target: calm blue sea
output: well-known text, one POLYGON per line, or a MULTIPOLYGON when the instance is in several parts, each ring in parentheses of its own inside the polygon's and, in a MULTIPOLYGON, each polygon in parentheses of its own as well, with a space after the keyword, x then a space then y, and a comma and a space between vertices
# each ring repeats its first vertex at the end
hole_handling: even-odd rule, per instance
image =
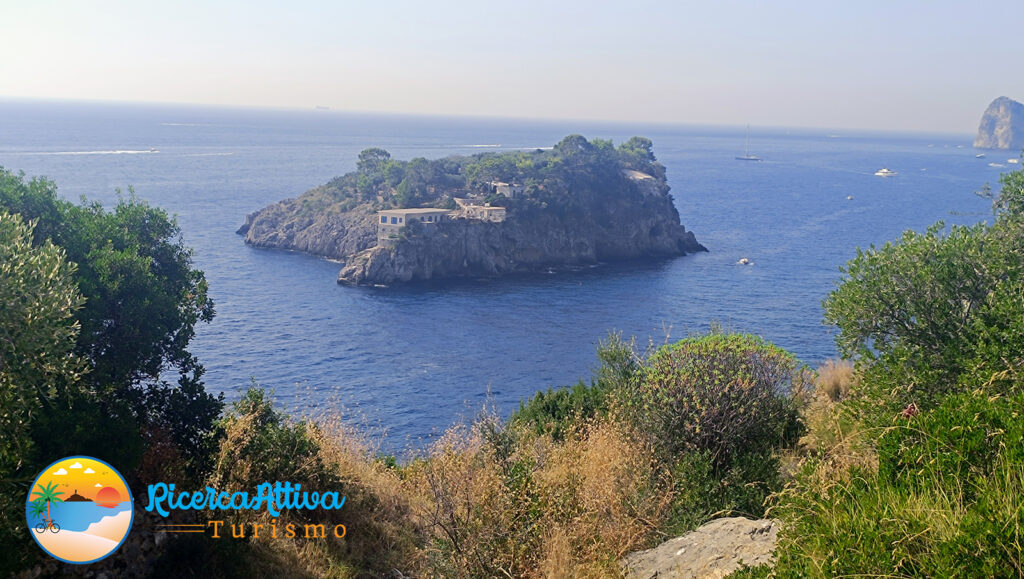
POLYGON ((254 379, 275 391, 277 399, 292 411, 312 414, 330 409, 388 432, 385 448, 413 447, 462 416, 472 415, 489 399, 504 414, 538 389, 576 382, 595 366, 594 344, 611 330, 634 336, 644 345, 687 336, 718 321, 733 329, 758 333, 814 365, 835 354, 830 328, 822 325, 821 301, 839 278, 838 268, 863 247, 893 239, 906 228, 921 230, 932 222, 971 223, 988 218, 988 203, 973 193, 986 184, 997 185, 1009 152, 976 159, 969 135, 866 134, 847 131, 751 128, 750 147, 764 162, 742 162, 745 127, 664 126, 398 116, 143 105, 0 101, 0 166, 54 179, 65 197, 116 201, 116 188, 128 189, 177 215, 185 238, 210 281, 218 315, 212 324, 201 327, 192 349, 206 366, 207 387, 233 398, 254 379), (234 232, 251 210, 300 193, 353 169, 360 149, 381 146, 400 159, 551 146, 569 132, 621 141, 637 133, 654 139, 656 154, 665 165, 682 221, 711 252, 662 262, 598 267, 540 275, 380 289, 342 287, 335 284, 338 264, 306 255, 248 248, 234 232), (899 172, 895 178, 874 177, 882 166, 899 172), (736 265, 745 256, 755 265, 736 265))
MULTIPOLYGON (((92 524, 100 521, 105 518, 115 516, 121 512, 132 510, 132 502, 126 501, 120 503, 113 507, 104 507, 92 502, 69 502, 51 503, 50 508, 50 518, 59 525, 61 530, 83 532, 92 524)), ((26 514, 32 527, 44 521, 44 517, 34 517, 28 510, 26 505, 26 514)))

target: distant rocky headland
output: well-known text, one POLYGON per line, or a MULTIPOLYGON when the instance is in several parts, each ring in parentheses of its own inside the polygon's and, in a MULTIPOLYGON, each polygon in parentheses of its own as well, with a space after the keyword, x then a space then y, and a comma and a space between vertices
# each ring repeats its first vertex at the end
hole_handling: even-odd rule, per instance
POLYGON ((608 261, 679 255, 706 250, 682 224, 669 191, 664 168, 656 159, 651 140, 636 136, 617 147, 610 141, 569 135, 552 148, 521 152, 396 161, 382 148, 365 149, 359 156, 357 170, 291 199, 272 204, 248 216, 239 231, 252 246, 296 250, 343 261, 338 283, 384 285, 419 280, 466 276, 489 276, 608 261))
POLYGON ((1019 150, 1024 148, 1024 105, 1007 97, 1003 96, 996 99, 989 105, 982 117, 974 144, 974 148, 995 149, 1014 149, 1019 150))

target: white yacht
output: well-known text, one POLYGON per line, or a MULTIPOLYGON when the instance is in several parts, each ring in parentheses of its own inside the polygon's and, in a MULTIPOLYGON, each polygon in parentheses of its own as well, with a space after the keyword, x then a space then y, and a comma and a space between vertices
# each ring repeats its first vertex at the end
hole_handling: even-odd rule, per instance
POLYGON ((894 176, 898 174, 896 171, 889 170, 888 168, 882 168, 874 173, 875 176, 880 176, 885 177, 894 176))
POLYGON ((749 147, 749 124, 747 127, 746 139, 745 154, 741 156, 736 156, 735 158, 736 160, 751 161, 761 161, 761 158, 750 154, 749 147))

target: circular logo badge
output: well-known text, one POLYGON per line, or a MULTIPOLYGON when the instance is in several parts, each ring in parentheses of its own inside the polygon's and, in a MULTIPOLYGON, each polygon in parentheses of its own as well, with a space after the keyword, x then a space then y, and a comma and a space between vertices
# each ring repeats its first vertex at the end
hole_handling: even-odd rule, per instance
POLYGON ((127 537, 133 520, 133 500, 125 480, 118 471, 103 461, 85 456, 73 456, 56 461, 41 472, 34 481, 26 501, 26 516, 29 532, 42 549, 55 558, 68 563, 80 564, 96 562, 105 558, 115 551, 127 537))

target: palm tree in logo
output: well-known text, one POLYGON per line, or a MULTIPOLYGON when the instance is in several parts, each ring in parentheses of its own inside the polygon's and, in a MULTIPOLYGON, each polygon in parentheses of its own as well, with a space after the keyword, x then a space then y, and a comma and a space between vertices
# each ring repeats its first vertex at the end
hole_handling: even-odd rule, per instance
POLYGON ((52 520, 50 510, 50 504, 64 502, 59 496, 65 494, 62 491, 58 492, 56 483, 50 482, 45 487, 41 484, 37 484, 38 490, 32 492, 38 497, 32 502, 31 511, 35 517, 40 516, 45 508, 46 514, 45 523, 39 523, 36 527, 36 532, 41 533, 48 529, 55 533, 60 530, 59 525, 52 520))

